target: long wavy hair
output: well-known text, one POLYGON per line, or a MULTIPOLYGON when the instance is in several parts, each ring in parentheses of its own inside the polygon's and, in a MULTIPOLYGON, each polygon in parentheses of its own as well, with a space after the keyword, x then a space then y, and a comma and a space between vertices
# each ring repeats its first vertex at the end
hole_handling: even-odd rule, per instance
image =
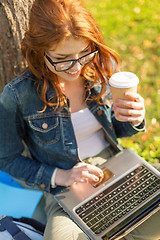
POLYGON ((82 68, 81 75, 85 80, 84 83, 90 82, 90 84, 86 84, 85 89, 87 90, 94 87, 95 85, 99 85, 101 90, 98 94, 94 96, 94 100, 99 101, 106 90, 107 80, 116 70, 118 66, 118 56, 120 57, 115 51, 105 45, 99 28, 92 16, 80 0, 35 0, 31 9, 29 21, 29 26, 22 41, 21 46, 22 53, 26 60, 30 71, 38 78, 37 91, 39 96, 44 103, 46 108, 48 106, 55 108, 62 107, 67 103, 66 98, 62 92, 58 80, 57 75, 49 70, 45 63, 44 56, 45 51, 49 50, 54 44, 56 45, 70 36, 77 38, 81 38, 90 41, 91 49, 98 48, 98 54, 93 61, 82 68), (50 86, 53 86, 55 93, 54 99, 48 101, 46 95, 50 86), (111 58, 114 62, 114 70, 112 65, 111 58))

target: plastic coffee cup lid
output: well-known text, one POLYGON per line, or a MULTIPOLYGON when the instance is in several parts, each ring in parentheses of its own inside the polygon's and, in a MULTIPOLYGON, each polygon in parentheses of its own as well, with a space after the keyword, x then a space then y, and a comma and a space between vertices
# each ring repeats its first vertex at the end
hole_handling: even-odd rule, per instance
POLYGON ((138 77, 133 73, 131 72, 118 72, 114 74, 113 74, 109 80, 109 84, 114 87, 119 88, 128 88, 138 85, 139 81, 138 77))

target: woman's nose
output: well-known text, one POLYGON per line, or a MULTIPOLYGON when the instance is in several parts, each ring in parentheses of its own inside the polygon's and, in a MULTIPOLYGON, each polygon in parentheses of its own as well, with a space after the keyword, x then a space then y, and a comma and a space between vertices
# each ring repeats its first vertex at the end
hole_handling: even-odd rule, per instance
MULTIPOLYGON (((81 66, 79 62, 77 60, 71 69, 76 70, 74 71, 79 71, 81 68, 81 66)), ((73 55, 73 59, 75 60, 79 59, 79 57, 77 53, 74 57, 73 55)))
POLYGON ((74 66, 73 65, 72 69, 77 71, 81 70, 81 66, 79 62, 76 62, 74 66))
MULTIPOLYGON (((80 71, 81 69, 81 64, 77 61, 71 69, 72 69, 76 71, 80 71)), ((77 53, 74 57, 73 55, 73 59, 75 60, 79 59, 79 55, 77 53)))

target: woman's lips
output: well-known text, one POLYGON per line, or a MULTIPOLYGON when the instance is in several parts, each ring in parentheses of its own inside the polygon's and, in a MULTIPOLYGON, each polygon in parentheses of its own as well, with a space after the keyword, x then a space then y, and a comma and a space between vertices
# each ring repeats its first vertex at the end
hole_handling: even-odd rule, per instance
POLYGON ((75 76, 79 75, 80 71, 79 70, 77 71, 65 71, 65 73, 71 76, 75 76))

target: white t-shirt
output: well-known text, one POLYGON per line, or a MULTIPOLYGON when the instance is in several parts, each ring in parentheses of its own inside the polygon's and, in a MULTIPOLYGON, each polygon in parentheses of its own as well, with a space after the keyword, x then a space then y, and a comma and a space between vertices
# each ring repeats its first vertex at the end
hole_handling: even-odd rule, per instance
POLYGON ((105 138, 104 132, 101 125, 94 116, 88 108, 79 111, 71 114, 71 118, 76 138, 79 151, 79 156, 81 160, 85 159, 85 158, 94 156, 101 152, 101 151, 109 145, 105 138))

